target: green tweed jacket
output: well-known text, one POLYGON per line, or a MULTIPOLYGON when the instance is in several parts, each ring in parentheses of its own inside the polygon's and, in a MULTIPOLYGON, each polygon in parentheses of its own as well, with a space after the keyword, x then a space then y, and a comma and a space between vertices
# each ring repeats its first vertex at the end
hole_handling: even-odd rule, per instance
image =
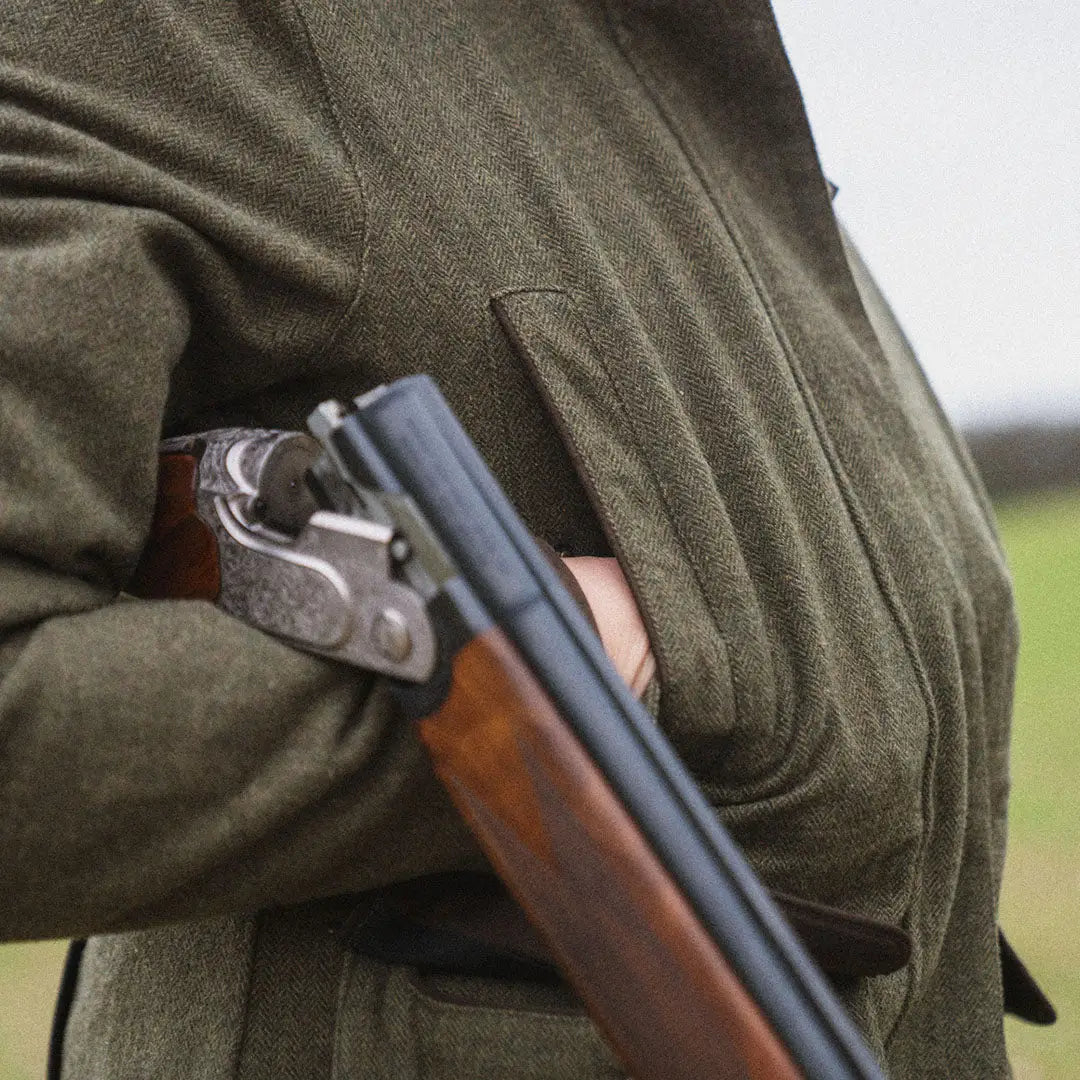
POLYGON ((64 1080, 468 1080, 576 1080, 623 1075, 592 1027, 559 987, 416 970, 355 953, 343 931, 366 889, 484 863, 378 682, 286 648, 201 603, 123 599, 153 509, 158 438, 228 424, 298 427, 311 404, 420 370, 432 372, 534 532, 565 553, 618 555, 640 605, 659 662, 659 720, 736 838, 770 886, 903 927, 915 945, 903 970, 846 987, 845 1000, 894 1079, 1007 1077, 995 909, 1005 841, 1007 735, 1016 640, 1009 582, 981 488, 885 304, 839 232, 794 82, 766 0, 7 0, 0 9, 0 926, 7 937, 91 934, 67 1023, 64 1080))

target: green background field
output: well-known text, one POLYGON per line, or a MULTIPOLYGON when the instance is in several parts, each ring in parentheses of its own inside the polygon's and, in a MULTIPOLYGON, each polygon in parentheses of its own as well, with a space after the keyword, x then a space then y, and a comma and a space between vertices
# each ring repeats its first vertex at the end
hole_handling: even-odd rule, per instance
POLYGON ((1062 1080, 1080 1075, 1080 935, 1077 928, 1080 896, 1080 495, 1024 499, 999 506, 999 519, 1016 586, 1022 639, 1013 733, 1010 845, 1000 917, 1014 944, 1057 1006, 1060 1020, 1053 1028, 1042 1029, 1011 1021, 1007 1028, 1017 1080, 1062 1080))
MULTIPOLYGON (((1014 726, 1011 837, 1001 917, 1017 950, 1036 973, 1059 1009, 1060 1020, 1053 1029, 1040 1029, 1009 1021, 1007 1031, 1017 1080, 1064 1080, 1080 1073, 1080 935, 1076 926, 1080 907, 1080 738, 1076 732, 1080 697, 1080 495, 1039 496, 999 506, 1001 529, 1015 578, 1022 631, 1021 659, 1014 726)), ((61 942, 0 947, 0 1080, 37 1080, 42 1076, 48 1023, 63 947, 61 942)))

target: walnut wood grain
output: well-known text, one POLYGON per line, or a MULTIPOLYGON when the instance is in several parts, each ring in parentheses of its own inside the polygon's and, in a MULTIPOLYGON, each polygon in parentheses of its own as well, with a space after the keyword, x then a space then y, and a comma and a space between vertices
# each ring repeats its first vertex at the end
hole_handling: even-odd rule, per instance
POLYGON ((498 870, 529 914, 635 1080, 798 1080, 801 1074, 614 793, 502 633, 495 629, 471 641, 455 658, 450 695, 438 711, 420 721, 420 730, 439 774, 498 870))
POLYGON ((201 599, 215 601, 220 593, 221 583, 218 544, 211 530, 197 515, 195 498, 199 460, 192 454, 177 453, 160 455, 157 501, 147 543, 128 589, 132 594, 146 598, 201 599))

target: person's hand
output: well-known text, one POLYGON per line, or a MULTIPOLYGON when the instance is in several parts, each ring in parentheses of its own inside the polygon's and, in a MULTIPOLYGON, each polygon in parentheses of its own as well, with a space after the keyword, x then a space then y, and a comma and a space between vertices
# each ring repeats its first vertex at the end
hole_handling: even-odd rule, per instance
POLYGON ((635 695, 640 698, 655 673, 656 665, 645 628, 634 598, 618 563, 614 558, 582 556, 565 558, 564 563, 577 580, 589 604, 606 652, 635 695))

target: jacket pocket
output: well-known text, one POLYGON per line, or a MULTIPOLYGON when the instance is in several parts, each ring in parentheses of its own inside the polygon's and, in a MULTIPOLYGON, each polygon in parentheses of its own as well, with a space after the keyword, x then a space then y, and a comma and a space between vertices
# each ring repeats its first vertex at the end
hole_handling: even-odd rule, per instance
POLYGON ((343 982, 336 1037, 333 1080, 474 1080, 480 1076, 506 1080, 619 1080, 625 1076, 595 1027, 565 990, 556 985, 458 976, 421 976, 409 968, 390 966, 357 955, 350 959, 343 982))
MULTIPOLYGON (((653 459, 665 450, 657 435, 665 431, 664 410, 644 369, 632 372, 632 362, 615 371, 580 303, 569 292, 552 288, 508 291, 493 298, 492 307, 517 356, 525 363, 586 491, 609 544, 633 591, 657 661, 658 682, 645 701, 665 719, 669 734, 691 764, 702 757, 691 744, 697 732, 692 717, 704 709, 719 720, 733 716, 732 688, 725 639, 717 630, 697 578, 706 570, 697 564, 680 531, 680 492, 672 489, 653 459)), ((685 467, 708 473, 704 462, 685 461, 685 467)))
POLYGON ((491 306, 515 360, 528 370, 637 599, 657 661, 660 686, 659 720, 666 734, 745 854, 771 887, 889 925, 901 924, 912 895, 923 827, 922 784, 929 740, 926 709, 912 665, 796 389, 762 350, 746 352, 722 336, 654 337, 627 301, 551 288, 510 290, 493 296, 491 306), (867 783, 867 776, 890 776, 890 784, 867 783))

